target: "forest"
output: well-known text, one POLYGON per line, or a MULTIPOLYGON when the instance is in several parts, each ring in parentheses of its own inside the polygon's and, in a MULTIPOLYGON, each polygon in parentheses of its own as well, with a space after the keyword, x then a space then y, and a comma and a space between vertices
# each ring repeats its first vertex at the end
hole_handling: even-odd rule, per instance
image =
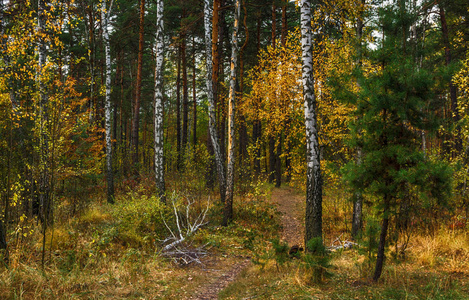
POLYGON ((469 2, 461 0, 0 0, 0 299, 469 299, 469 2))

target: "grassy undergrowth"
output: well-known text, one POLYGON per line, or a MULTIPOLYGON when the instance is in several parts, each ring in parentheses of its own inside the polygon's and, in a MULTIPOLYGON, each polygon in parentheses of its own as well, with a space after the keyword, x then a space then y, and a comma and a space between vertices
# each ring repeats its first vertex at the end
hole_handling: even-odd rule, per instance
MULTIPOLYGON (((469 234, 466 226, 455 230, 445 222, 441 222, 440 228, 431 234, 425 234, 425 231, 419 232, 419 224, 414 225, 409 243, 405 250, 405 255, 396 255, 396 249, 400 251, 399 247, 401 240, 395 241, 390 233, 384 271, 378 284, 371 281, 374 269, 375 253, 368 253, 368 248, 372 244, 366 234, 378 235, 380 230, 373 229, 378 223, 368 220, 367 231, 359 246, 350 249, 331 252, 326 263, 319 263, 320 267, 324 265, 330 275, 319 281, 314 278, 314 270, 303 252, 297 257, 284 260, 278 252, 279 247, 276 242, 267 243, 263 253, 256 255, 262 258, 262 263, 253 265, 243 273, 239 280, 227 287, 220 295, 220 299, 469 299, 469 234)), ((350 225, 347 221, 350 203, 338 200, 342 195, 329 192, 324 199, 324 207, 325 241, 326 245, 340 237, 342 241, 350 239, 350 225)), ((297 212, 298 219, 304 215, 304 207, 297 212)))
MULTIPOLYGON (((205 246, 209 253, 204 260, 204 265, 195 265, 183 266, 161 255, 162 240, 171 234, 164 222, 174 231, 176 226, 172 205, 164 206, 156 199, 137 189, 117 197, 115 205, 110 205, 103 201, 94 202, 79 216, 72 217, 62 223, 57 222, 47 231, 44 269, 41 264, 42 250, 42 236, 38 224, 34 221, 25 221, 23 227, 28 229, 17 234, 9 231, 9 264, 0 264, 0 299, 180 299, 190 296, 203 285, 213 279, 207 270, 211 268, 226 269, 251 253, 246 247, 246 241, 253 237, 269 240, 279 231, 275 209, 267 201, 270 186, 258 185, 257 191, 235 199, 235 222, 227 227, 221 227, 222 204, 212 201, 207 216, 208 223, 187 240, 191 247, 205 246)), ((188 199, 194 202, 192 208, 194 215, 206 207, 207 198, 215 199, 214 195, 207 195, 193 199, 181 193, 172 195, 178 209, 183 212, 188 199)))
MULTIPOLYGON (((414 234, 408 245, 405 258, 393 255, 394 248, 390 246, 381 282, 374 284, 369 279, 374 264, 362 247, 333 253, 323 261, 314 258, 305 259, 304 253, 293 259, 288 254, 289 247, 278 241, 281 231, 279 215, 269 200, 271 185, 259 184, 250 188, 246 194, 235 199, 235 220, 229 227, 221 227, 222 205, 212 200, 207 217, 208 223, 187 241, 194 247, 205 245, 209 255, 204 258, 204 264, 184 266, 160 255, 161 241, 170 234, 163 221, 174 231, 176 226, 172 207, 159 204, 158 200, 146 194, 143 187, 120 194, 114 206, 101 201, 94 201, 80 215, 66 218, 67 222, 56 222, 46 235, 45 265, 41 267, 42 239, 39 226, 33 221, 25 220, 21 228, 9 232, 9 265, 0 265, 0 299, 183 299, 194 295, 239 261, 250 258, 253 262, 238 279, 220 293, 220 299, 468 299, 469 291, 469 235, 463 227, 457 230, 439 230, 432 235, 414 234), (332 276, 323 276, 318 280, 314 278, 314 269, 323 265, 332 276)), ((326 195, 324 219, 327 243, 348 230, 350 225, 344 220, 349 214, 347 203, 338 203, 336 198, 326 195)), ((191 199, 195 215, 204 208, 208 198, 215 199, 214 195, 205 194, 196 198, 180 193, 172 196, 181 211, 191 199)), ((64 208, 57 211, 57 216, 65 212, 64 208)), ((301 209, 296 217, 302 219, 301 209)))

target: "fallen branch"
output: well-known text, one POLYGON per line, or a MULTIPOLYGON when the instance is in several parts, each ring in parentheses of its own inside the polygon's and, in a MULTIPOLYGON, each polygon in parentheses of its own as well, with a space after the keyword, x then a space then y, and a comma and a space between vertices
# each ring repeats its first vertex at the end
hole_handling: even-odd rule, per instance
POLYGON ((169 231, 171 235, 162 241, 163 244, 172 241, 161 249, 162 255, 169 257, 178 262, 186 265, 195 262, 201 264, 200 258, 207 254, 203 248, 205 245, 195 249, 191 249, 190 245, 182 247, 183 243, 200 228, 209 223, 205 221, 206 215, 208 211, 210 202, 210 197, 207 202, 207 207, 199 214, 197 216, 194 221, 191 221, 190 210, 193 201, 189 201, 185 209, 185 221, 180 216, 177 210, 174 200, 172 200, 173 209, 176 220, 176 227, 177 231, 173 231, 167 223, 162 214, 163 221, 166 227, 169 231), (182 246, 181 248, 177 246, 182 246))
POLYGON ((327 247, 327 250, 331 251, 335 251, 345 249, 350 249, 354 247, 354 246, 358 246, 358 244, 354 242, 346 240, 343 241, 341 240, 342 234, 334 240, 331 244, 331 246, 327 247), (338 243, 338 245, 336 245, 334 244, 338 243))

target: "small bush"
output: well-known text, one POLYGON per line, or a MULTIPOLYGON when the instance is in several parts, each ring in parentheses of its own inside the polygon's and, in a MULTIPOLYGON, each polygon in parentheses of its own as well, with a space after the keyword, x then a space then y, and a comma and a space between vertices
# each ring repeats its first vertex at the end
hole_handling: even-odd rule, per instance
POLYGON ((308 241, 306 246, 308 250, 304 257, 304 264, 307 270, 311 271, 311 279, 313 282, 320 283, 327 277, 331 277, 332 273, 330 273, 331 263, 330 265, 331 258, 328 254, 321 238, 317 237, 312 239, 308 241))
POLYGON ((173 224, 172 220, 174 217, 169 206, 164 205, 156 196, 149 197, 145 195, 137 196, 130 194, 118 201, 111 212, 118 225, 118 233, 116 237, 121 240, 123 244, 136 248, 147 246, 153 249, 154 243, 157 239, 162 239, 167 235, 167 231, 164 220, 169 224, 173 224))

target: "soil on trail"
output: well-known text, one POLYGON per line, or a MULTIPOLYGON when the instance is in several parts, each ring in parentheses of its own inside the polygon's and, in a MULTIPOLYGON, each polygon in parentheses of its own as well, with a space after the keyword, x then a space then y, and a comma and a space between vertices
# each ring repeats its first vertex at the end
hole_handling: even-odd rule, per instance
MULTIPOLYGON (((281 224, 283 228, 281 238, 283 241, 287 242, 290 247, 294 245, 303 245, 304 229, 304 225, 302 221, 302 205, 303 201, 302 197, 298 195, 289 187, 284 187, 280 188, 276 188, 272 191, 271 198, 272 203, 276 204, 278 210, 281 214, 281 224)), ((250 259, 237 260, 231 267, 220 267, 215 264, 214 269, 208 271, 211 279, 206 283, 198 288, 194 295, 186 299, 210 300, 213 299, 218 299, 218 294, 231 283, 235 281, 239 274, 251 264, 250 259)))
POLYGON ((209 271, 211 280, 199 288, 197 292, 192 296, 186 299, 207 300, 218 299, 218 294, 231 283, 235 281, 238 276, 247 266, 251 264, 250 259, 244 259, 234 264, 227 269, 213 269, 209 271))
POLYGON ((303 197, 297 194, 288 187, 283 187, 281 188, 277 188, 272 191, 271 201, 278 206, 278 210, 281 214, 282 234, 282 240, 288 243, 290 247, 294 245, 304 245, 304 225, 302 215, 302 209, 303 197))

